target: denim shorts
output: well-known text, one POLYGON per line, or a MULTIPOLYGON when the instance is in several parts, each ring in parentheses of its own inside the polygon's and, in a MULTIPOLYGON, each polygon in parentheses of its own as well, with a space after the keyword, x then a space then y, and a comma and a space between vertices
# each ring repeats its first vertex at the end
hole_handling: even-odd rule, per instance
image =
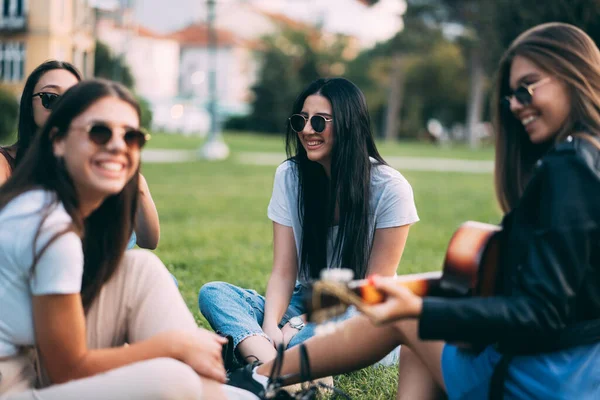
MULTIPOLYGON (((529 356, 515 356, 510 363, 503 394, 505 399, 547 399, 556 400, 579 399, 600 399, 600 343, 575 347, 556 352, 529 356)), ((444 382, 449 400, 487 399, 494 368, 503 356, 490 345, 479 353, 469 352, 448 344, 443 349, 441 364, 444 382)))

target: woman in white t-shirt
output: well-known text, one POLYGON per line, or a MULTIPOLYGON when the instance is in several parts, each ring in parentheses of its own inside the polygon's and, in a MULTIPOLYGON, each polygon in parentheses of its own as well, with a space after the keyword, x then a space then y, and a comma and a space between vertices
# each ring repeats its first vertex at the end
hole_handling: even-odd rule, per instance
POLYGON ((138 191, 140 152, 148 137, 140 128, 140 108, 130 93, 120 84, 103 80, 90 80, 75 85, 62 96, 11 178, 0 189, 0 343, 0 399, 5 400, 28 399, 176 399, 225 398, 225 372, 221 358, 223 338, 198 327, 160 260, 145 250, 124 251, 134 225, 138 191))
POLYGON ((354 84, 342 78, 316 80, 299 95, 293 107, 287 130, 286 148, 289 159, 279 166, 276 172, 272 197, 268 209, 268 216, 273 222, 274 258, 272 272, 264 298, 252 290, 243 289, 224 282, 215 282, 204 285, 199 294, 199 308, 216 332, 231 337, 238 361, 269 360, 275 357, 278 343, 290 348, 314 335, 314 326, 304 325, 303 282, 318 277, 323 269, 344 267, 353 269, 357 279, 373 273, 390 277, 395 274, 406 242, 410 225, 418 221, 411 186, 401 174, 387 165, 377 151, 371 130, 366 102, 363 94, 354 84))

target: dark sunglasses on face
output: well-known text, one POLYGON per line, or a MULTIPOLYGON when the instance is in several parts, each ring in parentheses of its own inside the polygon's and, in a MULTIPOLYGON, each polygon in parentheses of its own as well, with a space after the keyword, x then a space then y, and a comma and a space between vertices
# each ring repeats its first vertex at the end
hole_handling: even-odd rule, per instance
POLYGON ((32 98, 33 97, 40 97, 42 104, 42 106, 46 109, 51 110, 53 106, 56 101, 61 96, 59 95, 54 93, 44 92, 40 92, 33 94, 32 98))
MULTIPOLYGON (((112 138, 113 134, 112 128, 105 124, 97 122, 90 125, 82 127, 72 127, 75 129, 80 129, 87 132, 91 141, 100 146, 106 145, 112 138)), ((123 139, 129 149, 141 149, 151 137, 150 135, 140 130, 134 129, 128 129, 123 136, 123 139)))
MULTIPOLYGON (((290 125, 293 130, 298 133, 303 131, 306 124, 309 120, 305 115, 299 114, 293 114, 289 119, 290 125)), ((318 133, 322 133, 325 130, 327 122, 330 122, 334 119, 329 118, 319 115, 315 115, 310 118, 310 123, 314 131, 318 133)))
POLYGON ((528 85, 526 84, 522 84, 510 94, 502 98, 502 104, 506 109, 510 109, 511 103, 513 97, 523 106, 527 106, 531 104, 534 92, 535 89, 544 84, 550 81, 550 77, 546 77, 534 83, 528 85))

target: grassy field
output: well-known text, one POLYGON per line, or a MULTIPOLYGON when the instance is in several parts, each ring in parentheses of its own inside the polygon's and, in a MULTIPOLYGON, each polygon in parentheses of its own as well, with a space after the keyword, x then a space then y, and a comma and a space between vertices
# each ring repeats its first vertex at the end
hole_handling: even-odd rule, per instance
MULTIPOLYGON (((159 211, 161 224, 161 241, 156 253, 178 279, 183 297, 201 325, 208 326, 199 313, 197 303, 197 290, 206 282, 220 280, 264 292, 272 261, 272 224, 265 215, 272 188, 274 167, 239 165, 231 161, 213 162, 200 162, 177 164, 145 164, 143 169, 159 211)), ((450 235, 461 222, 469 219, 492 223, 499 222, 500 214, 493 197, 492 175, 401 171, 412 185, 421 221, 412 227, 402 261, 399 267, 399 274, 440 269, 450 235)), ((377 400, 395 398, 397 370, 393 368, 369 368, 352 374, 336 377, 335 385, 356 399, 377 400)), ((441 148, 419 143, 382 144, 381 151, 384 156, 443 157, 482 160, 492 160, 492 150, 488 148, 472 151, 462 146, 441 148)), ((226 134, 225 139, 233 152, 244 151, 267 151, 282 152, 283 144, 281 138, 244 134, 226 134)), ((149 144, 149 148, 194 149, 201 145, 202 139, 157 133, 149 144)))
MULTIPOLYGON (((455 158, 471 160, 493 160, 493 149, 490 145, 474 151, 463 144, 455 144, 444 147, 437 146, 427 143, 411 141, 404 141, 395 143, 378 142, 378 148, 383 156, 390 155, 397 156, 455 158)), ((232 151, 279 152, 284 153, 284 141, 283 136, 232 132, 225 132, 224 139, 232 151)), ((196 149, 202 145, 204 139, 197 137, 190 137, 161 133, 155 133, 148 144, 148 148, 159 149, 196 149)))
MULTIPOLYGON (((146 164, 143 168, 160 213, 162 231, 160 244, 156 252, 179 280, 182 294, 201 325, 208 326, 197 310, 197 290, 208 281, 221 280, 256 289, 263 294, 271 266, 272 252, 271 222, 266 218, 266 210, 271 193, 274 169, 270 167, 237 165, 230 161, 213 163, 201 162, 174 164, 146 164)), ((421 221, 412 228, 399 270, 402 273, 436 270, 441 267, 446 246, 452 232, 464 220, 471 219, 486 222, 499 222, 500 214, 493 200, 492 175, 401 171, 412 184, 421 221)), ((395 397, 397 372, 395 368, 369 368, 352 374, 336 377, 336 385, 356 399, 391 399, 395 397)), ((232 151, 280 151, 281 142, 277 139, 258 137, 225 135, 232 151)), ((419 143, 406 146, 417 156, 464 158, 467 151, 471 159, 489 159, 490 150, 471 152, 465 148, 445 149, 428 148, 419 143)), ((196 139, 156 135, 153 148, 194 148, 201 143, 196 139)), ((397 145, 395 149, 383 148, 384 155, 402 155, 404 145, 397 145)))

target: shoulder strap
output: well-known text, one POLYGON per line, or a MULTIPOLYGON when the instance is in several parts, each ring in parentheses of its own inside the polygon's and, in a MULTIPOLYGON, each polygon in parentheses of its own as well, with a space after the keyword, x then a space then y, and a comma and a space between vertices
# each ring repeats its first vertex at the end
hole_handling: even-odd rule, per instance
POLYGON ((581 133, 577 133, 572 135, 572 136, 577 137, 583 139, 587 141, 593 145, 599 150, 600 150, 600 141, 596 136, 589 134, 581 133))

